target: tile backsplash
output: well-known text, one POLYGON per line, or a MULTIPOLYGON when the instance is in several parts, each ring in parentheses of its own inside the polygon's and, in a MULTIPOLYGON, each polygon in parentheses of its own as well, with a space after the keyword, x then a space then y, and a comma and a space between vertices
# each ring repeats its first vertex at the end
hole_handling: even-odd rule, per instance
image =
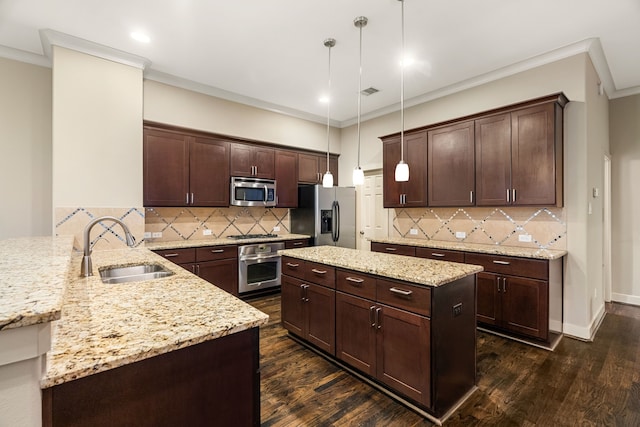
MULTIPOLYGON (((113 216, 125 223, 136 240, 136 246, 142 245, 144 240, 145 222, 144 208, 140 207, 56 207, 54 211, 55 221, 55 235, 74 235, 74 248, 78 250, 84 250, 83 233, 86 226, 93 219, 103 216, 113 216)), ((121 248, 126 247, 125 236, 121 226, 111 221, 105 221, 97 224, 93 227, 90 238, 94 250, 101 250, 121 248)))
POLYGON ((489 208, 421 208, 391 209, 391 221, 390 236, 445 241, 456 241, 460 242, 562 250, 566 250, 567 228, 564 209, 560 208, 493 207, 489 208), (521 242, 518 235, 531 235, 531 242, 521 242), (456 237, 457 232, 464 232, 466 237, 460 238, 456 237))
POLYGON ((290 232, 289 211, 285 208, 227 207, 229 208, 146 208, 145 217, 145 232, 157 233, 161 231, 162 237, 146 239, 156 241, 195 240, 203 240, 241 234, 262 234, 266 233, 285 234, 290 232), (205 230, 210 231, 211 235, 204 235, 205 230), (280 231, 274 231, 274 227, 279 227, 280 231))

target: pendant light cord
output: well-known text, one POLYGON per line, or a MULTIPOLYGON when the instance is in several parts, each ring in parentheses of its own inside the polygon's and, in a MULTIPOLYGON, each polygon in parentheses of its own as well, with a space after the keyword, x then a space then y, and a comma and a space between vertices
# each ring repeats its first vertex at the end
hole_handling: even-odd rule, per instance
POLYGON ((404 0, 399 0, 401 3, 401 62, 401 141, 401 161, 404 161, 403 153, 404 149, 404 88, 404 79, 405 55, 405 47, 404 24, 404 0))
POLYGON ((358 113, 357 130, 358 149, 357 156, 357 167, 360 168, 360 153, 361 135, 360 131, 361 127, 361 113, 362 83, 362 26, 367 24, 366 18, 362 19, 359 26, 359 75, 358 98, 358 108, 357 115, 358 113))
POLYGON ((324 44, 329 47, 328 60, 328 90, 327 113, 327 151, 326 155, 327 165, 326 173, 330 172, 329 160, 330 140, 330 115, 331 95, 330 97, 331 89, 331 49, 335 43, 335 41, 332 42, 328 40, 324 44))

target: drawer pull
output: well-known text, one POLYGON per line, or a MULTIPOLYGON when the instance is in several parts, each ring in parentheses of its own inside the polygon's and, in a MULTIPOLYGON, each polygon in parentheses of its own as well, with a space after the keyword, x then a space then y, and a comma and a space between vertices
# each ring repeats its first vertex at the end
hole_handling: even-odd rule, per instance
POLYGON ((397 249, 395 248, 390 247, 386 247, 385 250, 388 251, 392 251, 390 252, 397 251, 397 249))
POLYGON ((409 296, 413 293, 412 292, 411 290, 405 290, 394 287, 393 287, 389 289, 391 292, 402 296, 409 296))
POLYGON ((294 241, 293 246, 300 246, 304 243, 302 242, 295 242, 294 241))
POLYGON ((322 270, 312 269, 311 271, 316 274, 326 274, 327 272, 326 270, 322 270))
POLYGON ((286 265, 291 268, 298 268, 299 266, 299 264, 287 263, 286 265))
POLYGON ((494 260, 493 262, 494 264, 505 265, 510 265, 510 262, 506 261, 494 260))
POLYGON ((432 253, 431 255, 435 257, 445 257, 445 254, 439 253, 432 253))
POLYGON ((166 258, 170 258, 179 256, 179 254, 177 253, 171 253, 167 254, 162 255, 166 258))
POLYGON ((224 251, 224 249, 218 249, 214 250, 211 250, 211 253, 223 253, 224 251))
POLYGON ((351 277, 346 277, 346 280, 350 282, 357 283, 355 284, 360 284, 364 282, 364 279, 355 278, 351 277))

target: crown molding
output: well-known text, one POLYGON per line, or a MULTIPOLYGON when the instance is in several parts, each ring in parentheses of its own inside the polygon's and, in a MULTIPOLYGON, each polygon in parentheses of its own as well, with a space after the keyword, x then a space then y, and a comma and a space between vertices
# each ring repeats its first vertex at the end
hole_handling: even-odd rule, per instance
POLYGON ((73 50, 93 56, 119 63, 144 70, 151 65, 151 61, 143 57, 132 54, 90 41, 49 29, 40 29, 40 36, 45 56, 51 60, 52 58, 52 46, 58 46, 73 50))
POLYGON ((0 57, 44 67, 51 68, 52 64, 50 59, 42 55, 13 48, 6 46, 0 45, 0 57))

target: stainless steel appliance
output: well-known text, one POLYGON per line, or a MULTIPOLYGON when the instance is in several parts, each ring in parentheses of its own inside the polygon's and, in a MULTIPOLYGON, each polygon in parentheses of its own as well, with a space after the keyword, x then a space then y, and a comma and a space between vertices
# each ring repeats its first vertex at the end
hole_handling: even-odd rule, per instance
POLYGON ((280 242, 273 242, 269 243, 262 243, 238 246, 239 290, 240 295, 260 290, 268 289, 280 286, 281 282, 281 256, 277 253, 279 249, 284 249, 284 243, 280 242))
POLYGON ((313 246, 330 245, 351 248, 356 248, 356 240, 355 187, 338 187, 324 188, 320 185, 298 186, 299 195, 298 208, 290 210, 291 233, 311 235, 313 246))
POLYGON ((277 201, 276 190, 276 181, 274 180, 252 178, 240 177, 232 177, 230 187, 230 204, 237 206, 249 206, 272 207, 276 206, 277 201))

